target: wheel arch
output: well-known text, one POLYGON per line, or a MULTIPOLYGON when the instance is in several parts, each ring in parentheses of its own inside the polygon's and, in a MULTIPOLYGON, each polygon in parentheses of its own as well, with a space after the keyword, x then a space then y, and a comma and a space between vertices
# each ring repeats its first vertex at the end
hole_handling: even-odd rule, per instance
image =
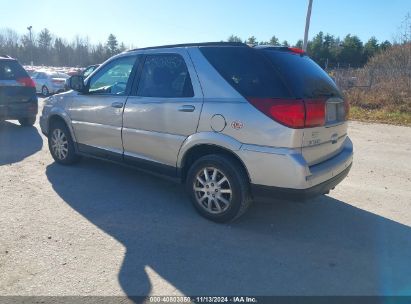
POLYGON ((180 167, 180 171, 181 177, 182 182, 185 182, 188 172, 190 168, 194 163, 198 159, 206 155, 216 154, 219 155, 224 155, 230 158, 236 162, 244 172, 246 175, 249 182, 250 180, 250 176, 248 172, 247 168, 244 163, 241 159, 236 153, 229 149, 225 147, 219 145, 207 143, 199 144, 193 146, 186 150, 184 154, 181 159, 180 167))
POLYGON ((70 132, 70 134, 74 143, 78 142, 76 140, 76 138, 74 132, 74 131, 70 122, 70 120, 67 114, 68 113, 55 111, 55 112, 50 113, 48 118, 47 121, 47 132, 51 131, 50 130, 50 126, 55 122, 60 121, 64 123, 66 125, 70 132))

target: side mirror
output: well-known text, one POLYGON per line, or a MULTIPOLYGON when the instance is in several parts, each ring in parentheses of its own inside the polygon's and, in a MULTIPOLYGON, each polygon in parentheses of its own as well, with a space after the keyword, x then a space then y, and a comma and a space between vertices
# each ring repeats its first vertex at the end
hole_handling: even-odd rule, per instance
POLYGON ((68 80, 68 85, 70 89, 83 93, 87 92, 86 91, 86 87, 84 83, 84 76, 80 75, 72 75, 68 80))

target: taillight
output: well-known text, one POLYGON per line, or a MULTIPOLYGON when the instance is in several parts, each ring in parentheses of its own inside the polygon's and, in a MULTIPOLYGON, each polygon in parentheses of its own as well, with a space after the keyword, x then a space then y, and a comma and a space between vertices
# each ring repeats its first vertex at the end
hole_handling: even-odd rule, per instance
POLYGON ((17 82, 21 84, 26 87, 32 87, 34 88, 35 86, 34 81, 29 77, 25 77, 17 79, 17 82))
POLYGON ((292 128, 304 128, 305 124, 305 109, 303 100, 287 100, 267 98, 248 98, 249 102, 255 107, 263 113, 269 117, 282 124, 292 128))
POLYGON ((306 112, 305 127, 314 127, 323 126, 325 123, 325 112, 326 102, 327 101, 319 99, 321 100, 305 100, 305 110, 306 112))
POLYGON ((325 124, 325 100, 312 100, 290 99, 258 98, 248 98, 249 102, 256 108, 269 117, 278 122, 286 126, 297 129, 302 128, 306 128, 322 126, 325 124))

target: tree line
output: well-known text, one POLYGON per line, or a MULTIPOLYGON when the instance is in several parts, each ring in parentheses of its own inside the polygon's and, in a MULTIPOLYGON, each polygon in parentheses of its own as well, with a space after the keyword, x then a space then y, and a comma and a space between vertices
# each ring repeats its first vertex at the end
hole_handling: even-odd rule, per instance
MULTIPOLYGON (((393 45, 388 41, 387 40, 380 43, 375 37, 371 37, 367 42, 363 43, 358 36, 349 34, 342 39, 339 38, 327 33, 320 32, 307 43, 307 52, 311 58, 324 68, 344 67, 361 67, 365 65, 369 59, 381 51, 388 49, 393 45)), ((242 42, 254 45, 268 45, 303 48, 303 41, 299 40, 294 44, 290 44, 287 40, 281 41, 274 35, 269 41, 258 41, 256 37, 252 36, 245 40, 235 35, 232 35, 226 40, 230 42, 242 42)))
MULTIPOLYGON (((0 30, 0 54, 6 54, 18 59, 23 64, 28 64, 52 66, 86 66, 92 64, 100 63, 112 56, 127 49, 124 43, 119 43, 115 35, 110 34, 105 43, 92 44, 87 37, 83 37, 77 36, 70 42, 62 38, 54 36, 46 27, 37 35, 33 35, 31 39, 29 34, 20 35, 11 29, 6 29, 0 30)), ((381 51, 391 47, 393 45, 388 41, 384 41, 380 43, 374 36, 364 43, 358 36, 349 34, 342 39, 327 33, 320 32, 308 42, 307 52, 318 64, 324 68, 345 67, 362 67, 372 57, 381 51)), ((272 36, 270 40, 266 41, 258 41, 256 37, 252 36, 243 41, 239 36, 232 35, 226 40, 230 42, 242 42, 250 44, 268 44, 278 46, 295 47, 302 48, 302 40, 297 41, 294 45, 285 40, 281 42, 276 36, 272 36)))
POLYGON ((29 33, 21 35, 11 29, 7 29, 0 30, 0 55, 8 55, 18 59, 22 64, 29 65, 32 61, 34 65, 82 67, 93 64, 100 63, 112 56, 126 50, 125 43, 119 43, 115 35, 110 34, 105 43, 92 44, 87 37, 76 36, 71 42, 59 37, 55 36, 45 27, 38 35, 34 34, 30 37, 29 33))

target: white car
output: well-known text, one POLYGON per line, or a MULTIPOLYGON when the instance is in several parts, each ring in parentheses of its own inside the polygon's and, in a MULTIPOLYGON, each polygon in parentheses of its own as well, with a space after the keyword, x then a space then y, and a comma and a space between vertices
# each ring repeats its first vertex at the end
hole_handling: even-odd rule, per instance
POLYGON ((60 92, 65 90, 64 89, 65 82, 70 76, 66 74, 61 72, 43 71, 37 71, 31 77, 35 83, 37 93, 41 93, 43 96, 47 96, 51 94, 60 92))

